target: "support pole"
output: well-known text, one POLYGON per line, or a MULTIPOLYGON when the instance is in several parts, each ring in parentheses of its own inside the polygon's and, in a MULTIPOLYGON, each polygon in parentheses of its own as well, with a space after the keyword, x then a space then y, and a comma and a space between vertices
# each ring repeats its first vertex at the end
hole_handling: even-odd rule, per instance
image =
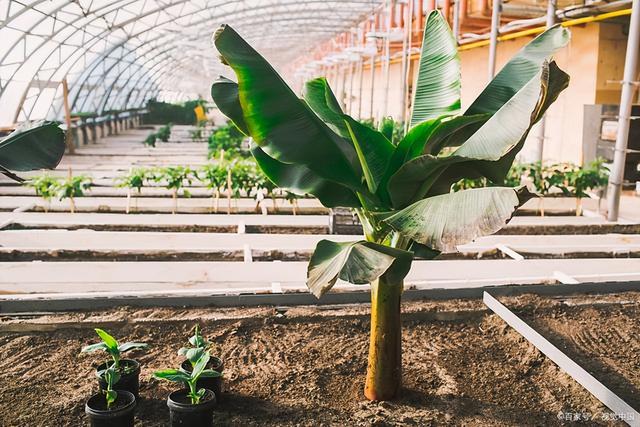
POLYGON ((371 55, 370 70, 370 76, 371 80, 370 89, 370 119, 374 120, 375 122, 374 111, 374 104, 375 84, 374 86, 375 80, 375 55, 371 55))
POLYGON ((412 32, 413 16, 413 6, 414 0, 409 0, 409 4, 404 8, 405 14, 403 20, 405 32, 403 41, 402 62, 402 74, 403 82, 401 90, 401 119, 406 131, 408 96, 408 87, 409 85, 408 80, 411 57, 410 56, 412 32))
POLYGON ((364 60, 362 56, 361 55, 358 61, 358 78, 359 84, 358 88, 359 92, 358 99, 358 113, 357 115, 358 119, 362 119, 362 107, 363 85, 363 79, 364 69, 363 71, 364 64, 364 60))
MULTIPOLYGON (((544 146, 546 135, 546 120, 547 114, 545 113, 541 119, 538 124, 537 135, 537 147, 535 148, 534 157, 537 162, 543 162, 544 146)), ((547 29, 551 27, 555 24, 556 20, 557 0, 548 0, 547 3, 546 26, 547 29)))
POLYGON ((391 29, 393 22, 393 10, 395 6, 395 0, 391 0, 387 2, 388 11, 387 28, 384 49, 384 85, 382 112, 380 119, 387 116, 390 84, 390 45, 391 29))
POLYGON ((500 24, 500 16, 502 4, 502 0, 493 0, 492 5, 491 30, 490 34, 489 57, 488 71, 489 81, 491 81, 495 75, 496 65, 496 60, 498 37, 499 30, 500 24))
POLYGON ((75 148, 72 128, 71 121, 71 112, 69 104, 69 92, 67 80, 65 77, 62 81, 63 95, 63 101, 65 113, 65 120, 67 129, 66 134, 66 144, 70 154, 75 154, 75 148))
POLYGON ((617 221, 619 214, 619 207, 621 194, 630 124, 631 110, 635 85, 635 80, 638 61, 638 51, 640 47, 640 0, 633 0, 628 39, 626 51, 623 81, 619 113, 617 133, 614 155, 613 168, 609 177, 608 200, 608 221, 617 221))
POLYGON ((454 0, 453 11, 453 33, 456 43, 457 46, 458 44, 460 33, 460 10, 462 1, 468 1, 466 0, 454 0))

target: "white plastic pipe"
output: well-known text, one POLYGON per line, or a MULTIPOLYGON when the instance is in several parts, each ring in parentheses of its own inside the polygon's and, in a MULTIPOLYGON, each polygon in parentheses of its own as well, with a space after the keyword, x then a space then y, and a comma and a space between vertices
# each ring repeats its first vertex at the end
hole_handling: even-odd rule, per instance
POLYGON ((491 30, 490 34, 489 57, 488 71, 489 81, 491 81, 495 75, 497 50, 498 38, 500 23, 500 15, 502 4, 502 0, 493 0, 492 5, 492 11, 491 30))
POLYGON ((635 86, 635 74, 637 69, 638 59, 638 50, 640 47, 640 0, 633 0, 632 5, 632 11, 630 19, 630 27, 626 51, 624 71, 616 141, 614 155, 613 167, 609 177, 608 196, 608 221, 617 221, 619 214, 619 208, 628 140, 632 102, 635 86))

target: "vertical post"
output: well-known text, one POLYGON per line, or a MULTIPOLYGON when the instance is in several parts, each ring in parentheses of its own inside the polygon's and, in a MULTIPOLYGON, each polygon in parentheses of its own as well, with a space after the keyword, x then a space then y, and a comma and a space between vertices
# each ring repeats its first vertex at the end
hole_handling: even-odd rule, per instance
POLYGON ((453 11, 453 34, 457 45, 458 43, 460 34, 460 13, 461 3, 467 0, 454 0, 453 11))
POLYGON ((614 155, 613 168, 609 177, 608 200, 608 221, 617 221, 619 214, 619 207, 623 178, 630 124, 631 110, 635 85, 635 78, 638 61, 638 50, 640 47, 640 0, 633 0, 628 39, 626 51, 625 62, 618 122, 617 134, 614 155))
POLYGON ((359 95, 358 98, 358 116, 357 114, 358 119, 362 119, 362 106, 363 86, 363 76, 364 72, 363 70, 364 64, 364 60, 362 56, 360 56, 358 64, 359 95))
POLYGON ((492 5, 491 31, 490 34, 489 58, 488 71, 489 81, 491 81, 495 75, 496 64, 496 60, 498 37, 499 30, 500 24, 500 16, 502 4, 502 0, 493 0, 492 5))
MULTIPOLYGON (((413 36, 413 27, 415 11, 414 10, 414 4, 415 0, 410 0, 408 16, 409 16, 408 25, 408 44, 406 52, 407 62, 406 72, 403 77, 404 81, 404 100, 403 117, 405 134, 407 132, 409 125, 409 109, 411 104, 409 88, 412 82, 411 79, 411 52, 413 36)), ((420 15, 422 12, 420 9, 420 15)))
POLYGON ((391 29, 393 21, 393 11, 395 7, 395 0, 389 0, 387 3, 388 10, 387 29, 385 40, 384 51, 384 89, 383 96, 384 94, 382 109, 383 107, 381 119, 387 115, 388 111, 388 105, 390 81, 390 45, 391 29))
POLYGON ((374 104, 375 84, 374 86, 375 80, 375 54, 371 56, 371 60, 370 64, 371 68, 370 75, 371 79, 370 90, 370 118, 375 121, 374 112, 374 104))
POLYGON ((75 147, 73 138, 73 134, 71 122, 71 112, 69 104, 69 92, 68 85, 66 77, 62 80, 63 96, 63 101, 65 113, 65 120, 67 129, 66 136, 66 144, 70 154, 75 154, 75 147))
POLYGON ((349 115, 352 115, 353 109, 353 105, 352 107, 353 102, 354 86, 355 66, 355 62, 350 59, 349 62, 349 83, 348 102, 348 106, 347 110, 349 115))
MULTIPOLYGON (((539 122, 537 128, 537 133, 536 137, 537 141, 537 145, 534 152, 534 157, 537 162, 543 162, 544 146, 546 135, 546 112, 539 122)), ((554 25, 556 21, 557 0, 548 0, 547 3, 546 26, 547 29, 554 25)))
POLYGON ((406 122, 407 88, 406 80, 409 57, 408 59, 409 40, 411 36, 411 24, 412 20, 411 13, 411 5, 414 0, 409 0, 409 4, 406 8, 403 4, 402 10, 404 13, 402 21, 404 25, 404 34, 402 46, 402 60, 401 75, 404 83, 401 86, 401 120, 403 124, 406 122))

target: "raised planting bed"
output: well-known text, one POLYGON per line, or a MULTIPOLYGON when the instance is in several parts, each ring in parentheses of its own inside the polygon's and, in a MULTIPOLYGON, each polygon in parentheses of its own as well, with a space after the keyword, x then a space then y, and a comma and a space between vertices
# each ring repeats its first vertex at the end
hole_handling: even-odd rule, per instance
MULTIPOLYGON (((30 261, 34 260, 51 261, 131 261, 135 260, 144 261, 243 261, 247 260, 260 261, 297 261, 308 260, 320 240, 333 238, 338 241, 356 241, 362 236, 350 235, 333 236, 318 234, 263 234, 136 232, 126 232, 79 230, 0 230, 0 261, 30 261)), ((498 235, 481 237, 473 243, 458 246, 459 252, 439 255, 436 259, 495 259, 512 258, 519 259, 612 258, 640 258, 640 235, 607 234, 603 235, 547 236, 541 235, 498 235)))
MULTIPOLYGON (((595 414, 594 425, 611 425, 603 420, 609 411, 586 391, 477 300, 471 301, 404 302, 404 390, 399 400, 383 403, 367 402, 362 395, 362 379, 365 371, 369 321, 366 305, 317 308, 143 309, 120 308, 103 312, 77 312, 54 315, 5 316, 0 327, 0 343, 4 352, 0 365, 5 377, 0 384, 0 424, 9 426, 46 425, 56 419, 56 425, 81 425, 85 422, 84 401, 97 390, 93 365, 105 360, 104 354, 79 355, 81 347, 95 341, 94 327, 103 327, 123 341, 148 342, 152 347, 134 355, 143 367, 140 377, 140 401, 136 410, 139 426, 164 426, 169 416, 165 398, 176 386, 151 378, 154 370, 179 365, 183 359, 173 350, 182 346, 194 323, 198 322, 218 354, 225 360, 225 393, 214 414, 217 425, 274 425, 293 426, 338 425, 563 425, 558 414, 595 414)), ((535 327, 633 407, 639 407, 640 344, 637 339, 640 316, 640 293, 552 298, 525 296, 499 299, 535 327)))
MULTIPOLYGON (((174 209, 178 213, 200 214, 205 213, 216 214, 215 203, 209 198, 180 198, 176 206, 171 198, 161 197, 140 198, 137 202, 132 200, 130 207, 131 214, 142 213, 171 213, 174 209)), ((5 212, 21 208, 34 212, 70 212, 70 204, 68 200, 52 200, 50 204, 39 197, 23 196, 0 198, 0 210, 5 212)), ((79 197, 74 199, 76 212, 97 213, 125 213, 128 205, 126 197, 79 197)), ((275 206, 273 200, 269 198, 261 201, 259 207, 255 199, 231 199, 230 212, 246 214, 261 212, 261 206, 265 207, 269 214, 278 214, 282 215, 293 214, 295 206, 283 199, 276 199, 275 206)), ((302 215, 317 215, 328 214, 328 209, 323 207, 316 199, 299 199, 295 208, 296 213, 302 215)), ((229 205, 226 198, 220 198, 217 214, 227 214, 229 205)))

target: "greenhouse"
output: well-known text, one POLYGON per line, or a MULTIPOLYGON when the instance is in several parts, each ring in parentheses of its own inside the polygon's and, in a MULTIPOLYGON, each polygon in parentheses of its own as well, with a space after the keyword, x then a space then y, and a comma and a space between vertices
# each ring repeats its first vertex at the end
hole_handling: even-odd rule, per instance
POLYGON ((468 425, 477 426, 640 425, 640 79, 640 0, 228 0, 0 0, 0 426, 351 426, 468 425))

